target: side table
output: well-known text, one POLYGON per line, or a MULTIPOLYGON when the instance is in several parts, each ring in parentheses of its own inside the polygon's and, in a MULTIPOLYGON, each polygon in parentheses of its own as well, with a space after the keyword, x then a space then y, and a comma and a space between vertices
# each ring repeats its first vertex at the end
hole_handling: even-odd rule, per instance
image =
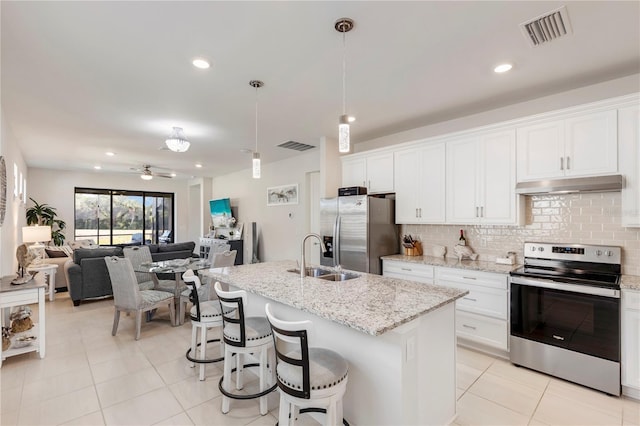
POLYGON ((56 271, 59 265, 53 264, 47 264, 43 263, 38 265, 30 265, 26 268, 27 272, 40 272, 44 274, 47 278, 48 285, 49 287, 48 291, 49 295, 49 300, 53 301, 55 297, 55 279, 56 271))
MULTIPOLYGON (((37 303, 38 305, 38 323, 31 329, 25 332, 18 334, 24 334, 35 335, 38 339, 32 344, 24 347, 16 348, 11 347, 7 350, 1 352, 0 361, 0 368, 2 365, 2 361, 8 357, 34 351, 38 352, 41 359, 45 357, 45 299, 44 292, 45 286, 37 283, 33 280, 27 284, 19 285, 10 285, 15 276, 8 276, 0 278, 0 322, 2 326, 5 326, 5 311, 13 307, 37 303)), ((14 339, 17 334, 12 339, 12 344, 14 339)))

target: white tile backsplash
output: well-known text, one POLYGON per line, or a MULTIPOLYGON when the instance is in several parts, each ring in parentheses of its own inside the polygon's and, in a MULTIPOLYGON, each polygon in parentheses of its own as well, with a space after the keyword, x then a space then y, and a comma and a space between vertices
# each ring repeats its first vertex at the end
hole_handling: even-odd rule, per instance
POLYGON ((464 230, 467 243, 479 256, 480 260, 495 261, 495 258, 505 256, 508 251, 516 251, 519 264, 523 261, 523 243, 529 241, 614 245, 622 247, 622 274, 640 275, 640 228, 625 228, 620 225, 621 203, 621 192, 610 192, 606 193, 596 193, 525 196, 525 226, 469 225, 403 225, 400 233, 416 236, 424 243, 427 254, 430 245, 443 245, 447 247, 447 256, 453 256, 453 246, 457 243, 460 229, 464 230))

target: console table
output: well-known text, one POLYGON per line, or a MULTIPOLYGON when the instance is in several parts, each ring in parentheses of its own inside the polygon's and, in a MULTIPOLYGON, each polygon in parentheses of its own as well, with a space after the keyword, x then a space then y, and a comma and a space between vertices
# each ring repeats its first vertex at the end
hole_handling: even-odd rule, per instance
POLYGON ((8 350, 2 352, 0 359, 0 368, 2 365, 2 361, 8 357, 34 351, 39 353, 40 358, 44 358, 45 354, 45 289, 46 285, 37 283, 33 280, 27 284, 17 285, 12 285, 11 282, 16 276, 7 276, 0 279, 0 323, 4 327, 10 308, 25 305, 34 304, 38 304, 38 323, 35 323, 33 328, 21 333, 17 333, 11 337, 12 345, 8 350), (33 335, 37 337, 36 341, 30 345, 18 348, 13 348, 13 341, 21 335, 33 335))

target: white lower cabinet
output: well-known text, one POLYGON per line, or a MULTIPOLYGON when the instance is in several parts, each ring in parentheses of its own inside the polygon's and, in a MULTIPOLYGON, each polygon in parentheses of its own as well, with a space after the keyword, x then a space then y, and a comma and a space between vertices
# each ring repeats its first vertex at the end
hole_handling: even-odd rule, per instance
POLYGON ((460 299, 456 303, 456 326, 457 336, 472 344, 480 344, 479 350, 487 347, 505 352, 509 351, 508 346, 509 297, 508 276, 503 274, 454 268, 438 267, 435 270, 435 284, 468 290, 469 294, 460 299))
POLYGON ((508 329, 506 321, 467 312, 457 308, 456 317, 456 335, 469 341, 474 341, 479 343, 506 351, 508 346, 508 329))
POLYGON ((383 260, 383 276, 391 278, 403 279, 413 281, 425 283, 429 284, 433 284, 434 280, 434 267, 430 265, 389 260, 383 260))
POLYGON ((626 290, 622 290, 622 336, 621 375, 622 389, 624 394, 640 399, 640 291, 626 290))

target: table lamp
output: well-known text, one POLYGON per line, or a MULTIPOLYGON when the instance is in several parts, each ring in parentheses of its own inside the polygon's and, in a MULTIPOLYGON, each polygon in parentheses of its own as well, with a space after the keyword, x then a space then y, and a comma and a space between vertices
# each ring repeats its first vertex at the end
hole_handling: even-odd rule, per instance
POLYGON ((36 265, 42 263, 43 258, 44 246, 43 242, 47 242, 51 240, 51 226, 34 226, 26 226, 22 228, 22 237, 23 243, 34 243, 27 248, 35 256, 33 263, 36 265))

